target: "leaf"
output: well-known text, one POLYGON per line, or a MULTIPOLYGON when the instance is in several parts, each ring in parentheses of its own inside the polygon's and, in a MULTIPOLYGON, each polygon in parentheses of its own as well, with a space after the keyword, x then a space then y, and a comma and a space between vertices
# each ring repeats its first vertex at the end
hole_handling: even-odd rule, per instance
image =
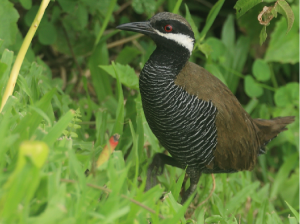
POLYGON ((298 157, 297 152, 295 155, 295 153, 286 158, 286 159, 284 163, 280 168, 274 180, 274 182, 271 189, 270 198, 273 198, 277 196, 279 191, 281 190, 281 187, 289 176, 290 173, 292 169, 294 169, 295 166, 297 166, 298 157))
POLYGON ((154 0, 133 0, 131 5, 136 13, 141 14, 145 12, 149 16, 155 12, 155 6, 156 4, 154 0))
POLYGON ((258 86, 252 76, 248 75, 247 75, 244 80, 244 85, 246 94, 250 97, 258 97, 262 95, 263 93, 263 89, 259 86, 258 86))
POLYGON ((265 41, 267 37, 266 26, 263 26, 261 31, 260 34, 259 38, 260 36, 260 45, 262 45, 265 41))
POLYGON ((205 223, 218 223, 223 222, 226 220, 224 218, 219 215, 213 215, 210 217, 205 219, 205 223))
POLYGON ((79 5, 78 9, 77 9, 76 13, 78 20, 78 24, 76 25, 80 28, 77 29, 81 30, 85 28, 88 22, 88 15, 89 17, 87 9, 82 5, 79 5))
POLYGON ((299 62, 299 50, 298 52, 299 46, 299 6, 291 6, 295 16, 295 23, 288 34, 284 31, 286 30, 285 19, 283 18, 276 22, 275 28, 271 35, 270 41, 265 56, 264 60, 268 62, 274 61, 275 62, 286 63, 290 63, 294 64, 299 62))
POLYGON ((123 131, 124 119, 124 99, 122 87, 120 79, 120 74, 117 70, 117 67, 113 61, 112 64, 115 74, 117 81, 118 99, 118 105, 116 115, 116 119, 114 127, 112 133, 122 135, 123 131))
POLYGON ((268 207, 269 199, 267 199, 269 198, 265 199, 263 203, 261 204, 260 211, 256 220, 255 224, 265 224, 266 222, 266 217, 267 219, 266 212, 268 211, 268 207))
POLYGON ((51 23, 47 21, 48 22, 43 22, 39 27, 37 33, 38 31, 38 38, 41 44, 48 45, 52 44, 56 41, 57 35, 56 29, 54 25, 51 23))
POLYGON ((185 4, 186 15, 185 17, 188 22, 191 26, 194 33, 195 38, 196 42, 199 38, 199 34, 198 29, 193 20, 190 13, 188 6, 185 4))
POLYGON ((215 20, 225 1, 226 0, 219 0, 212 8, 209 13, 207 17, 207 19, 205 25, 202 30, 199 37, 200 40, 203 40, 207 33, 210 28, 215 20))
POLYGON ((26 9, 29 10, 32 6, 32 0, 20 0, 21 5, 26 9))
POLYGON ((205 43, 204 44, 200 44, 199 43, 198 48, 204 55, 205 53, 205 55, 207 59, 210 54, 212 50, 211 51, 211 46, 205 43))
POLYGON ((220 59, 221 55, 222 57, 226 50, 226 48, 222 41, 221 40, 214 37, 210 37, 206 39, 205 43, 209 45, 211 47, 211 51, 209 55, 212 59, 216 61, 220 59))
POLYGON ((109 140, 108 142, 103 149, 100 154, 96 163, 97 165, 97 167, 99 167, 106 162, 109 158, 111 154, 112 153, 113 153, 115 149, 118 144, 120 136, 119 134, 114 134, 109 140))
POLYGON ((277 12, 282 14, 287 20, 287 26, 288 26, 286 34, 287 33, 291 30, 291 29, 293 25, 294 21, 295 20, 293 11, 289 5, 285 0, 279 0, 277 1, 278 5, 277 12))
POLYGON ((249 10, 256 5, 264 1, 262 0, 238 0, 235 5, 234 8, 235 9, 236 9, 237 14, 237 18, 241 17, 243 15, 249 10))
POLYGON ((30 158, 32 162, 37 168, 41 168, 44 164, 45 163, 49 153, 49 149, 47 145, 43 142, 39 141, 24 141, 20 146, 17 165, 15 171, 22 169, 26 162, 26 158, 24 157, 30 157, 30 158))
POLYGON ((264 60, 258 59, 257 58, 253 64, 252 69, 253 74, 258 81, 265 81, 269 80, 271 76, 271 72, 269 67, 267 63, 264 60))
POLYGON ((251 184, 246 186, 239 191, 237 192, 235 192, 235 194, 227 204, 226 206, 227 212, 228 213, 232 213, 238 206, 242 204, 251 193, 257 189, 260 184, 257 180, 256 182, 255 182, 251 184))
POLYGON ((218 68, 219 67, 215 64, 206 64, 205 67, 206 71, 207 70, 215 76, 220 80, 227 86, 227 85, 226 81, 224 77, 218 68))
POLYGON ((69 124, 72 120, 74 116, 74 114, 70 111, 67 112, 67 113, 63 115, 55 125, 48 131, 47 135, 44 136, 43 141, 44 141, 50 146, 52 146, 57 139, 62 135, 63 131, 67 128, 69 124))
POLYGON ((175 5, 173 10, 172 13, 177 14, 178 14, 178 12, 182 2, 182 0, 177 0, 176 5, 175 5))
POLYGON ((292 104, 296 105, 299 100, 299 83, 294 82, 290 82, 292 83, 289 83, 285 86, 283 86, 277 89, 274 96, 274 100, 276 105, 282 107, 284 107, 290 104, 292 104))
POLYGON ((299 214, 286 200, 285 202, 294 215, 298 222, 299 224, 299 214))
POLYGON ((19 15, 16 9, 14 8, 12 3, 7 0, 1 0, 0 15, 0 22, 1 26, 0 33, 0 39, 4 39, 4 43, 0 49, 0 52, 2 52, 3 48, 7 47, 15 43, 16 37, 16 35, 18 31, 17 22, 19 18, 19 15))
POLYGON ((63 10, 64 10, 64 12, 70 13, 74 11, 77 4, 77 1, 71 0, 58 0, 58 2, 63 10))
POLYGON ((117 57, 115 61, 117 63, 119 63, 125 65, 131 62, 132 62, 132 60, 136 58, 136 56, 141 54, 141 51, 137 49, 132 47, 127 46, 120 51, 122 52, 119 52, 117 57))
POLYGON ((112 91, 110 83, 110 76, 104 71, 99 68, 99 65, 107 65, 109 62, 109 58, 108 51, 107 47, 105 43, 100 42, 95 48, 91 56, 88 61, 88 66, 91 72, 92 83, 94 88, 96 92, 97 97, 100 102, 104 100, 104 98, 108 96, 108 95, 112 95, 112 91))
MULTIPOLYGON (((138 78, 136 74, 135 73, 134 69, 127 65, 122 65, 118 63, 116 63, 115 68, 117 73, 118 73, 120 80, 121 83, 128 87, 133 89, 137 89, 139 88, 138 83, 138 78)), ((107 65, 109 66, 101 65, 103 66, 98 66, 105 71, 113 77, 116 78, 116 73, 115 73, 113 65, 107 65)))

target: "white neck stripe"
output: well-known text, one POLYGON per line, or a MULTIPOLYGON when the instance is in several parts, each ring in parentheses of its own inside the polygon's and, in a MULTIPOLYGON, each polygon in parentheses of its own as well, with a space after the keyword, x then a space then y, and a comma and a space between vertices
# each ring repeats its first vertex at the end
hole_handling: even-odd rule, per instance
POLYGON ((176 33, 177 34, 171 33, 162 33, 155 29, 155 32, 161 36, 162 36, 168 39, 172 40, 176 42, 182 46, 188 49, 190 53, 190 55, 192 54, 194 42, 194 39, 187 35, 176 33))

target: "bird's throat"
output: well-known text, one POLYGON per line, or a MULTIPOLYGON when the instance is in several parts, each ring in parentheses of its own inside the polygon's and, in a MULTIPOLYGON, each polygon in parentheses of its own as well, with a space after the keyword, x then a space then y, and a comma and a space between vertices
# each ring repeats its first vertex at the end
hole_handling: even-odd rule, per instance
POLYGON ((161 46, 158 45, 154 52, 152 54, 149 59, 146 63, 142 71, 141 76, 146 75, 147 75, 147 78, 162 79, 173 79, 173 81, 180 72, 188 60, 190 56, 190 54, 188 50, 183 48, 184 47, 179 47, 171 50, 168 48, 161 46))

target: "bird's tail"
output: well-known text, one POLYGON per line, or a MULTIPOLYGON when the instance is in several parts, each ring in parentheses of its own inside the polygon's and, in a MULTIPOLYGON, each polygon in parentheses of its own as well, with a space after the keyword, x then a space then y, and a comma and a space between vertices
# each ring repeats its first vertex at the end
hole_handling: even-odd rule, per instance
POLYGON ((287 130, 286 126, 291 123, 295 121, 295 117, 293 116, 290 116, 286 117, 277 117, 269 120, 259 119, 253 119, 254 122, 259 129, 260 131, 259 137, 261 142, 261 144, 265 145, 278 135, 281 132, 287 130))

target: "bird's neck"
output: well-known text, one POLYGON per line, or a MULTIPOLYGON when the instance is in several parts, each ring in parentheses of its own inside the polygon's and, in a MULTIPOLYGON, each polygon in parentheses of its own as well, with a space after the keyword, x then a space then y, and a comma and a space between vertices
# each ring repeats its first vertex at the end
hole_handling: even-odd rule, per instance
POLYGON ((161 78, 166 79, 173 79, 173 81, 182 69, 188 60, 190 56, 190 52, 186 49, 183 47, 174 47, 174 49, 168 49, 162 46, 158 45, 154 52, 152 54, 149 59, 146 63, 141 74, 142 76, 146 75, 149 78, 153 78, 157 79, 161 78))

